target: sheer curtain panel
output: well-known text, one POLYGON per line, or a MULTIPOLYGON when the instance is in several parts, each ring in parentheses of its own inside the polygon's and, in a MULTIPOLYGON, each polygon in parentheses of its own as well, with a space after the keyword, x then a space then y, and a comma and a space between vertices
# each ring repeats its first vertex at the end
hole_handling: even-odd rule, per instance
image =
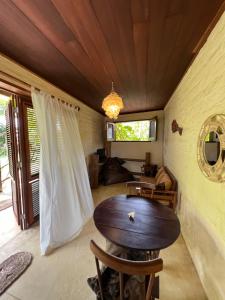
POLYGON ((93 210, 93 203, 84 154, 78 127, 77 116, 77 112, 72 108, 53 98, 48 94, 42 91, 38 91, 32 88, 32 100, 37 120, 41 144, 40 186, 40 243, 42 255, 47 254, 53 249, 60 246, 78 235, 86 221, 92 216, 93 210))

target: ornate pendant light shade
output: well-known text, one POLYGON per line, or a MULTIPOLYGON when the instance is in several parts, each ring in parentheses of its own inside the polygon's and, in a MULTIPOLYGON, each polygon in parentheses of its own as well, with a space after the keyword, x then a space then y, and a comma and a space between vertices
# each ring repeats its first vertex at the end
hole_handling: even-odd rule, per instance
POLYGON ((116 92, 115 93, 114 87, 112 82, 112 90, 110 94, 106 97, 104 99, 102 105, 102 107, 105 112, 106 116, 107 116, 111 119, 117 119, 121 109, 124 107, 122 99, 116 92))

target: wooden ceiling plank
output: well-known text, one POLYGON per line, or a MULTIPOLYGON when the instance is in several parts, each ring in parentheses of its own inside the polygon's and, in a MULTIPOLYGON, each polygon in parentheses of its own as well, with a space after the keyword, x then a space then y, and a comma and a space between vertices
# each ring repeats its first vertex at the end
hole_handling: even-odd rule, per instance
POLYGON ((148 37, 150 9, 150 4, 149 0, 131 0, 131 11, 133 23, 133 36, 135 53, 137 68, 137 74, 138 82, 140 90, 138 97, 137 106, 141 102, 142 109, 146 110, 149 107, 147 99, 147 66, 148 44, 148 37))
POLYGON ((78 14, 81 16, 82 25, 86 30, 90 39, 90 47, 86 47, 87 51, 91 51, 88 49, 94 49, 96 52, 95 56, 98 58, 98 62, 102 65, 104 69, 109 75, 109 84, 107 88, 107 94, 111 88, 111 82, 113 81, 118 89, 122 92, 125 91, 125 87, 122 85, 122 81, 119 74, 109 48, 106 40, 99 23, 92 5, 92 1, 88 0, 89 1, 77 0, 81 3, 78 7, 76 4, 78 14))
POLYGON ((167 17, 171 17, 177 15, 184 15, 186 11, 188 3, 187 1, 173 0, 170 1, 169 10, 167 16, 167 17))
MULTIPOLYGON (((120 52, 120 47, 119 42, 117 38, 117 31, 115 26, 115 22, 114 18, 111 13, 111 8, 108 1, 94 0, 95 1, 91 1, 92 8, 93 10, 105 40, 111 56, 115 65, 117 71, 122 82, 121 85, 125 90, 123 96, 127 96, 126 73, 125 69, 121 71, 121 64, 123 65, 124 61, 122 57, 120 55, 116 55, 116 52, 120 52)), ((117 90, 121 93, 123 91, 119 90, 117 90)))
POLYGON ((103 95, 108 93, 111 80, 116 83, 116 89, 124 97, 125 107, 123 113, 128 112, 143 111, 163 108, 196 54, 204 43, 209 33, 218 20, 212 21, 224 0, 190 0, 186 1, 174 0, 80 0, 34 0, 30 1, 10 0, 0 0, 0 51, 77 98, 100 112, 103 95))
MULTIPOLYGON (((191 2, 186 9, 186 14, 182 20, 183 20, 182 26, 173 54, 168 62, 167 68, 165 69, 164 76, 159 80, 159 85, 164 86, 164 97, 169 98, 176 87, 185 71, 192 60, 193 56, 192 50, 194 46, 196 41, 200 39, 204 31, 206 24, 210 23, 212 19, 216 12, 217 8, 215 7, 213 12, 211 5, 207 5, 204 11, 204 23, 202 16, 203 12, 200 9, 196 11, 195 15, 193 17, 193 10, 195 6, 195 2, 191 2), (201 26, 197 26, 200 18, 202 21, 201 26), (190 19, 192 19, 192 23, 190 25, 190 19), (198 30, 195 28, 198 27, 198 30)), ((202 0, 202 6, 206 4, 206 0, 202 0)))
POLYGON ((137 23, 149 22, 150 10, 150 1, 148 0, 131 0, 131 10, 133 22, 134 24, 137 23))
MULTIPOLYGON (((180 14, 176 14, 165 18, 165 28, 163 32, 161 46, 159 56, 160 56, 159 61, 158 71, 155 77, 155 83, 156 81, 155 90, 160 90, 162 86, 162 82, 161 82, 164 77, 169 65, 173 67, 170 63, 171 59, 173 56, 175 51, 176 45, 176 43, 181 32, 182 32, 181 28, 182 21, 184 17, 184 16, 180 14)), ((169 80, 168 77, 167 80, 169 80)))
POLYGON ((126 87, 126 94, 122 94, 125 104, 125 108, 133 105, 131 98, 131 94, 133 98, 135 87, 137 81, 136 77, 135 64, 136 64, 135 59, 133 38, 132 27, 132 18, 131 20, 129 1, 115 1, 93 0, 92 5, 106 40, 112 56, 123 82, 122 85, 126 87), (129 23, 132 28, 127 29, 129 23), (128 49, 128 45, 131 45, 132 49, 128 49), (122 18, 126 15, 123 21, 122 18), (131 61, 130 56, 132 56, 132 60, 131 61), (118 4, 118 7, 115 6, 118 4), (134 66, 130 65, 133 64, 134 66))
POLYGON ((155 86, 156 88, 157 83, 156 79, 158 75, 158 68, 160 60, 160 52, 162 45, 162 38, 163 38, 162 34, 165 28, 165 18, 168 13, 169 5, 169 1, 165 0, 162 5, 161 1, 150 0, 150 14, 149 37, 148 59, 147 74, 147 94, 149 105, 150 107, 154 107, 158 103, 158 99, 161 93, 161 89, 156 91, 155 86))
MULTIPOLYGON (((71 37, 74 37, 65 42, 58 33, 54 26, 56 22, 52 22, 52 18, 49 14, 49 10, 54 15, 58 14, 53 5, 49 2, 45 0, 35 0, 29 1, 11 0, 16 6, 38 29, 65 57, 73 66, 77 70, 98 90, 99 94, 101 94, 102 88, 101 84, 98 79, 94 70, 94 65, 92 65, 92 62, 83 50, 79 42, 78 43, 74 36, 71 31, 71 37)), ((58 22, 58 18, 65 27, 66 26, 58 15, 57 23, 58 22)))
POLYGON ((62 16, 79 40, 86 52, 89 57, 94 61, 97 66, 101 66, 102 70, 102 75, 106 81, 103 90, 105 94, 109 92, 111 88, 111 82, 113 81, 120 91, 124 91, 124 88, 121 84, 121 79, 112 57, 106 41, 92 6, 90 1, 77 0, 72 9, 71 8, 72 13, 68 16, 68 14, 62 1, 54 0, 56 7, 59 11, 62 16))
MULTIPOLYGON (((111 13, 113 14, 115 21, 115 25, 117 30, 117 34, 118 46, 120 47, 120 51, 124 59, 124 63, 119 67, 123 68, 123 65, 126 64, 127 75, 126 77, 129 85, 129 89, 128 93, 133 97, 137 96, 139 94, 140 90, 139 84, 137 76, 137 68, 135 52, 134 41, 133 36, 134 38, 133 31, 133 21, 131 13, 131 4, 129 0, 119 1, 109 0, 111 8, 111 13)), ((117 53, 119 52, 117 49, 117 53)))
POLYGON ((147 96, 146 98, 147 90, 147 73, 147 60, 148 40, 148 28, 147 28, 145 23, 135 23, 133 32, 134 36, 135 52, 137 67, 137 73, 139 84, 141 90, 140 94, 142 99, 142 104, 143 106, 147 106, 147 96))
POLYGON ((198 53, 207 40, 208 37, 218 21, 222 15, 225 11, 225 0, 220 6, 211 22, 206 29, 197 43, 194 48, 192 52, 195 56, 196 57, 198 53))
MULTIPOLYGON (((108 71, 104 66, 101 56, 97 52, 95 46, 90 38, 91 33, 90 30, 90 26, 87 30, 85 24, 89 23, 88 22, 88 14, 87 16, 88 11, 85 11, 85 6, 88 2, 76 0, 75 6, 73 2, 67 2, 55 0, 52 0, 56 9, 57 9, 62 18, 67 24, 74 34, 77 40, 82 47, 83 51, 86 55, 87 59, 83 59, 90 62, 87 63, 89 71, 94 70, 94 76, 100 81, 101 85, 101 94, 108 92, 107 86, 110 81, 110 75, 108 71)), ((92 26, 92 30, 94 29, 92 26)))
MULTIPOLYGON (((194 41, 199 39, 201 35, 202 30, 210 20, 211 16, 215 14, 215 6, 213 11, 211 6, 207 4, 207 8, 202 9, 207 2, 204 0, 200 0, 198 8, 196 9, 196 1, 190 1, 185 4, 185 9, 182 8, 181 11, 185 12, 182 18, 182 24, 181 22, 179 33, 175 43, 174 48, 172 55, 168 58, 167 63, 165 66, 164 72, 160 72, 158 73, 160 77, 157 78, 158 83, 154 90, 152 88, 152 92, 157 91, 163 86, 160 97, 158 99, 158 103, 165 103, 165 99, 169 99, 172 93, 176 87, 179 81, 193 57, 191 49, 193 49, 194 41), (198 25, 200 19, 201 21, 201 26, 198 25), (195 11, 195 14, 192 12, 195 11)), ((163 68, 162 61, 159 65, 163 68)), ((162 53, 159 55, 164 56, 164 54, 162 53)))
MULTIPOLYGON (((185 64, 184 60, 185 56, 184 52, 185 53, 187 53, 186 45, 186 41, 187 41, 191 31, 191 27, 189 23, 189 15, 190 7, 193 3, 189 2, 185 4, 185 12, 182 16, 182 18, 179 22, 179 29, 177 32, 177 36, 173 44, 173 51, 165 66, 164 72, 162 74, 159 78, 158 85, 158 87, 162 86, 163 82, 166 83, 166 87, 170 84, 172 80, 173 74, 171 74, 171 71, 175 70, 176 74, 177 72, 177 64, 185 64)), ((167 94, 164 90, 163 93, 164 98, 167 97, 167 94)), ((167 87, 164 89, 167 90, 167 87)), ((190 58, 189 56, 188 59, 190 58)))
MULTIPOLYGON (((79 73, 76 74, 74 69, 59 53, 30 22, 15 6, 11 1, 1 0, 0 3, 0 23, 1 27, 0 36, 0 48, 2 52, 47 80, 58 86, 72 95, 81 99, 87 104, 92 101, 96 94, 96 92, 79 73), (74 95, 74 87, 79 86, 79 90, 74 95)), ((89 105, 93 108, 93 103, 89 105)))

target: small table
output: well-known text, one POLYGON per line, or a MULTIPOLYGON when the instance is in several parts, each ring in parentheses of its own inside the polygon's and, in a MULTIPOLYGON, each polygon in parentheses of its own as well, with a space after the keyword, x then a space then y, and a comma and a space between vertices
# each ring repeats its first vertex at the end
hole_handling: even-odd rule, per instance
POLYGON ((180 234, 180 223, 174 211, 155 201, 145 198, 137 196, 121 195, 117 195, 105 200, 96 207, 94 213, 94 221, 97 228, 104 237, 116 245, 132 249, 150 251, 158 251, 167 247, 174 243, 180 234), (134 221, 131 221, 128 216, 128 213, 134 211, 135 215, 134 221))

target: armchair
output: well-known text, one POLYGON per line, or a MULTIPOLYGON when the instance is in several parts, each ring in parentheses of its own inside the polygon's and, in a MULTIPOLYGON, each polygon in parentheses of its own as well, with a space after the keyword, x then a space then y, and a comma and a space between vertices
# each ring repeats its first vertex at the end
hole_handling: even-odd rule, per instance
POLYGON ((176 206, 177 198, 177 191, 167 190, 158 190, 155 184, 151 183, 144 182, 138 181, 133 181, 131 182, 127 182, 126 185, 128 189, 129 187, 129 194, 133 195, 132 194, 148 198, 152 200, 154 200, 165 203, 167 206, 174 210, 175 210, 176 206))

